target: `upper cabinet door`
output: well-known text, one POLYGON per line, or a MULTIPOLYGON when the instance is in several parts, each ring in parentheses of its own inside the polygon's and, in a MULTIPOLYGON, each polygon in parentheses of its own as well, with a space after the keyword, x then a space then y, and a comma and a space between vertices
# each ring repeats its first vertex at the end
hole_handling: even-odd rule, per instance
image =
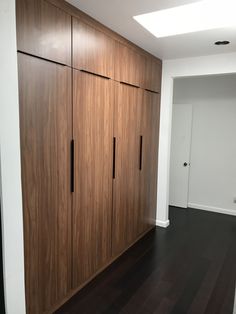
POLYGON ((162 69, 162 65, 161 61, 155 59, 151 57, 147 57, 146 59, 145 74, 144 88, 150 91, 152 91, 160 93, 161 91, 161 87, 162 69))
POLYGON ((74 288, 78 287, 108 263, 111 258, 111 231, 112 209, 112 173, 113 151, 113 81, 99 76, 74 70, 73 79, 73 133, 75 144, 75 192, 73 196, 73 271, 72 279, 74 288))
POLYGON ((17 31, 17 50, 23 52, 33 55, 67 65, 71 65, 71 16, 67 14, 60 9, 42 0, 17 0, 16 3, 17 31))
POLYGON ((71 286, 71 204, 70 181, 70 143, 72 136, 71 118, 72 114, 71 89, 71 70, 67 67, 34 57, 19 53, 18 57, 19 71, 19 96, 20 118, 21 151, 24 227, 25 271, 27 313, 34 314, 51 313, 50 309, 63 299, 69 293, 71 286))
POLYGON ((126 46, 120 43, 117 43, 116 52, 115 75, 115 79, 120 82, 122 82, 136 86, 141 87, 142 87, 145 77, 145 56, 142 55, 138 53, 133 49, 126 46))
POLYGON ((90 26, 76 18, 73 18, 73 67, 77 69, 86 71, 103 76, 110 78, 114 78, 114 64, 115 42, 112 38, 90 26))
POLYGON ((140 234, 147 230, 151 227, 155 225, 156 209, 157 185, 158 150, 159 142, 159 131, 160 109, 160 94, 154 93, 147 91, 142 91, 142 99, 141 120, 140 133, 142 137, 141 158, 140 168, 139 195, 140 199, 139 204, 140 213, 139 211, 139 228, 140 234))

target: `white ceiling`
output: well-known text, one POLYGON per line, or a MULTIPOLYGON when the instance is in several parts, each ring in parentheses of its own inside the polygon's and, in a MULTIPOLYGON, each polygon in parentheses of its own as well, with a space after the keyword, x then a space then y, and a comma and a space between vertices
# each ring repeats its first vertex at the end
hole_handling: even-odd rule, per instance
MULTIPOLYGON (((164 59, 170 59, 225 53, 236 51, 236 28, 212 30, 157 39, 134 20, 133 16, 172 7, 200 1, 198 0, 128 0, 124 1, 118 0, 66 0, 70 3, 110 28, 159 58, 164 59), (231 44, 227 46, 215 46, 214 42, 219 40, 229 40, 231 44)), ((211 13, 214 14, 214 7, 211 13)))

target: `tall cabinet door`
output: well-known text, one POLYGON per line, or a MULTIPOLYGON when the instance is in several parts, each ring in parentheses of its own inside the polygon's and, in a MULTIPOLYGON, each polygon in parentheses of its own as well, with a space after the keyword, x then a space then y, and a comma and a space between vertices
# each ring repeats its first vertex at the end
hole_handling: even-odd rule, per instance
POLYGON ((22 173, 24 232, 26 301, 28 314, 40 314, 48 311, 67 295, 70 289, 71 267, 71 231, 70 227, 71 221, 70 165, 70 142, 72 135, 71 123, 72 117, 71 88, 71 70, 67 67, 18 53, 19 75, 20 130, 21 142, 21 153, 22 173))
POLYGON ((111 257, 111 230, 112 208, 112 173, 113 151, 113 81, 94 75, 74 70, 73 79, 73 130, 75 153, 74 157, 75 161, 75 192, 73 198, 73 288, 77 287, 83 283, 96 273, 99 269, 107 264, 111 257))
POLYGON ((139 181, 140 140, 140 90, 137 88, 117 82, 115 88, 114 130, 115 142, 115 169, 113 185, 113 254, 116 255, 122 251, 138 237, 138 215, 139 189, 138 185, 139 181))
POLYGON ((140 130, 141 138, 141 150, 139 191, 140 200, 139 201, 139 230, 140 234, 151 228, 151 227, 155 225, 156 209, 157 185, 158 150, 159 142, 159 130, 160 108, 160 95, 158 94, 143 90, 142 93, 141 124, 140 130))

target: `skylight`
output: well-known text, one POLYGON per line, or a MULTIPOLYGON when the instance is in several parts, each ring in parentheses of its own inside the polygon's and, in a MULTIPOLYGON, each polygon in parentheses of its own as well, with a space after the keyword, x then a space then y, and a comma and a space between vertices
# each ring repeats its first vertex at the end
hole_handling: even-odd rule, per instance
POLYGON ((158 38, 171 36, 207 30, 236 26, 236 0, 205 0, 199 2, 193 3, 172 8, 153 12, 136 16, 133 18, 155 36, 158 38))

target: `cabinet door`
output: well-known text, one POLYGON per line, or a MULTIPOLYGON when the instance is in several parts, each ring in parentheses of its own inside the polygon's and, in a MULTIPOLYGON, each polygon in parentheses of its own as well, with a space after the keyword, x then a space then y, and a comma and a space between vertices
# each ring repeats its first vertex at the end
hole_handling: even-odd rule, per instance
POLYGON ((71 65, 71 16, 67 14, 60 9, 43 0, 16 0, 17 35, 17 49, 20 51, 64 64, 71 65))
POLYGON ((70 289, 71 267, 71 204, 70 181, 70 142, 72 134, 71 125, 72 110, 71 97, 71 70, 67 67, 18 53, 19 75, 20 130, 21 140, 21 149, 24 231, 25 265, 27 314, 40 314, 51 309, 56 304, 66 296, 70 289))
POLYGON ((138 222, 139 182, 140 135, 140 89, 120 83, 116 83, 115 90, 114 128, 114 135, 116 139, 115 160, 115 177, 113 181, 113 254, 115 255, 119 253, 123 250, 137 238, 138 234, 138 222))
POLYGON ((113 81, 76 70, 74 70, 73 92, 74 96, 73 115, 73 123, 75 146, 75 192, 73 198, 73 287, 76 288, 87 280, 109 261, 111 257, 111 229, 112 207, 112 172, 113 150, 113 81))
POLYGON ((110 78, 114 78, 114 61, 115 43, 113 39, 103 33, 88 25, 76 18, 73 18, 73 67, 80 70, 84 70, 93 73, 110 78))
POLYGON ((144 88, 151 91, 160 93, 161 91, 161 86, 162 70, 162 66, 161 61, 155 59, 151 57, 147 57, 146 59, 146 63, 145 76, 144 88))
POLYGON ((127 83, 138 87, 142 87, 144 81, 145 73, 145 57, 134 50, 130 48, 119 43, 117 43, 116 46, 116 53, 115 74, 115 78, 117 81, 127 83))
POLYGON ((140 169, 139 198, 140 196, 139 205, 140 212, 139 215, 140 218, 139 223, 139 228, 140 233, 142 233, 150 228, 150 227, 155 225, 156 209, 157 185, 157 177, 158 157, 159 135, 160 104, 160 97, 158 94, 146 91, 142 91, 143 95, 141 117, 141 124, 140 133, 142 137, 141 158, 140 169))

